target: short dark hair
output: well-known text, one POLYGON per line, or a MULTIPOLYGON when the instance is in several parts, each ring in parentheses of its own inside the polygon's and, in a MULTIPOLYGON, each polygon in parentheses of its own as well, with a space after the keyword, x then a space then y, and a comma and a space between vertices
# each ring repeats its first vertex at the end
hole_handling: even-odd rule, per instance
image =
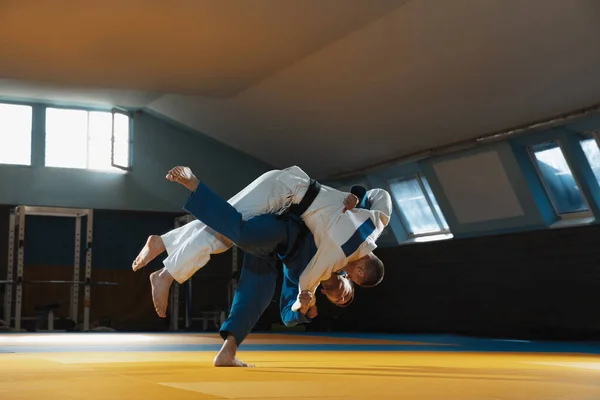
POLYGON ((365 269, 365 275, 364 279, 359 286, 367 288, 374 287, 380 284, 384 277, 384 264, 379 258, 374 255, 366 260, 364 265, 365 269))

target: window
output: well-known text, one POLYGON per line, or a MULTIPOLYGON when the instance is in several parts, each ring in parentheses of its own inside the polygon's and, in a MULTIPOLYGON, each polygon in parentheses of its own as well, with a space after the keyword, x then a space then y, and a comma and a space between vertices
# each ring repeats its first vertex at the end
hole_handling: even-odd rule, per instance
POLYGON ((130 120, 127 115, 120 113, 113 113, 113 131, 112 144, 113 142, 112 151, 112 165, 118 168, 127 169, 130 165, 130 120))
POLYGON ((549 142, 530 147, 541 180, 549 196, 557 214, 561 216, 576 215, 589 214, 589 209, 582 193, 573 175, 560 146, 557 142, 549 142))
POLYGON ((129 169, 130 136, 129 129, 130 123, 128 115, 118 113, 51 108, 46 109, 46 166, 111 171, 125 170, 129 169))
POLYGON ((580 143, 582 148, 593 172, 597 181, 600 183, 600 149, 597 141, 592 133, 584 136, 580 143))
POLYGON ((31 165, 32 107, 20 105, 0 104, 0 164, 31 165))
POLYGON ((418 175, 416 177, 402 180, 398 180, 390 182, 390 191, 399 211, 404 224, 411 237, 436 234, 449 232, 449 227, 444 217, 432 191, 425 177, 418 175))

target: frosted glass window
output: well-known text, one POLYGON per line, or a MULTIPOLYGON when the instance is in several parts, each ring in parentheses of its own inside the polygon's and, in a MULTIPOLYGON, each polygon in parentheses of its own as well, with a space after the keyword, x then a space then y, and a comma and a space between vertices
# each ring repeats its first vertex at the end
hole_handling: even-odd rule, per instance
POLYGON ((560 147, 557 142, 552 142, 536 145, 531 147, 538 170, 547 192, 559 215, 573 213, 588 211, 588 207, 585 200, 560 147))
POLYGON ((600 183, 600 149, 596 140, 592 137, 580 141, 580 144, 585 154, 588 161, 597 181, 600 183))
POLYGON ((440 232, 448 230, 448 225, 435 198, 427 181, 423 178, 419 177, 414 178, 390 182, 390 188, 391 194, 401 214, 407 229, 411 235, 420 235, 440 232))

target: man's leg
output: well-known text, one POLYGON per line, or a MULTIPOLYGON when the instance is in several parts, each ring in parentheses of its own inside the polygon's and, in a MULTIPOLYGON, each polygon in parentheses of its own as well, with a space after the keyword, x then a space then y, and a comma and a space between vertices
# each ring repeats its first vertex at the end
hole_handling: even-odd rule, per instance
POLYGON ((194 185, 194 190, 183 207, 186 211, 204 223, 215 232, 226 238, 245 251, 260 257, 271 257, 279 247, 287 245, 288 239, 288 230, 299 229, 298 223, 294 221, 281 219, 272 214, 265 214, 253 217, 247 220, 243 216, 237 209, 215 193, 204 184, 194 185))
POLYGON ((166 250, 164 243, 161 237, 157 235, 152 235, 148 237, 147 241, 142 249, 138 255, 133 262, 132 267, 134 271, 146 265, 155 258, 159 255, 166 250))
MULTIPOLYGON (((144 248, 132 266, 135 271, 146 265, 166 249, 168 256, 164 264, 172 277, 181 284, 207 263, 211 255, 226 251, 233 244, 206 226, 203 222, 196 220, 173 230, 161 236, 162 244, 154 251, 144 248)), ((228 201, 245 219, 261 214, 269 214, 278 213, 284 210, 292 204, 300 201, 306 191, 310 179, 299 167, 292 167, 282 170, 275 170, 265 173, 228 201)), ((177 167, 169 172, 168 179, 178 182, 188 187, 190 181, 197 180, 187 167, 177 167)))
POLYGON ((237 349, 256 324, 264 311, 270 303, 275 291, 278 272, 275 266, 275 259, 270 261, 245 253, 243 266, 229 316, 220 329, 220 333, 225 341, 221 349, 214 360, 214 365, 220 367, 226 366, 241 367, 250 366, 236 358, 237 349))
POLYGON ((151 274, 152 296, 156 312, 161 317, 165 317, 170 287, 175 277, 170 268, 179 264, 179 258, 181 254, 196 253, 196 264, 206 263, 212 254, 220 252, 219 248, 215 247, 215 243, 227 243, 227 247, 223 246, 221 248, 229 248, 231 241, 246 251, 260 257, 268 257, 274 254, 278 246, 288 242, 287 227, 290 221, 278 220, 273 214, 264 214, 245 221, 241 213, 235 208, 204 185, 197 182, 187 185, 193 192, 183 208, 200 221, 206 222, 203 227, 215 240, 199 245, 198 241, 188 240, 181 244, 170 260, 165 260, 165 268, 151 274))

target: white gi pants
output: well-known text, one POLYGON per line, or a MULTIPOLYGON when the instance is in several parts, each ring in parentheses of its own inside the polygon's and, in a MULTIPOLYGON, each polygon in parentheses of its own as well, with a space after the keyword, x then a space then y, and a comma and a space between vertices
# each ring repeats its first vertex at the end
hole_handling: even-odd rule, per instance
MULTIPOLYGON (((284 211, 292 204, 299 203, 304 196, 310 183, 310 177, 296 165, 282 170, 275 170, 265 173, 228 201, 233 206, 240 212, 245 220, 258 215, 280 213, 284 211)), ((195 220, 181 227, 175 229, 161 236, 168 255, 164 262, 165 267, 177 282, 183 283, 208 262, 211 254, 221 253, 229 249, 232 245, 230 241, 209 228, 202 221, 195 220)))

